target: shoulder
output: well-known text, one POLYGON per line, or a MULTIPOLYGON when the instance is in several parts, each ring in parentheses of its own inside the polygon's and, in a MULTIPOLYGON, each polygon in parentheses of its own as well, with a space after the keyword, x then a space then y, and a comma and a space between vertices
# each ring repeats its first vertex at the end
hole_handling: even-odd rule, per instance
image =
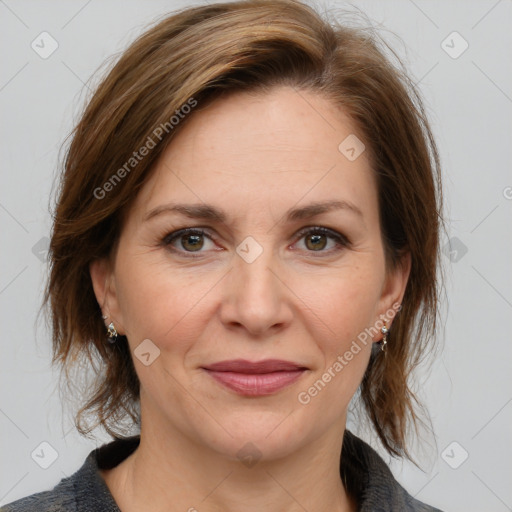
POLYGON ((100 473, 100 469, 108 469, 114 467, 135 450, 139 442, 139 436, 135 436, 125 439, 117 439, 90 452, 81 468, 72 475, 61 480, 53 489, 36 493, 13 502, 0 508, 0 512, 119 512, 117 505, 100 473))
POLYGON ((423 503, 411 496, 397 481, 386 463, 372 447, 346 429, 344 436, 340 469, 342 478, 347 488, 359 501, 361 512, 390 512, 399 510, 405 512, 443 512, 438 509, 423 503))
POLYGON ((0 508, 0 512, 65 512, 75 512, 77 509, 73 483, 71 477, 61 480, 54 489, 36 493, 13 502, 0 508))

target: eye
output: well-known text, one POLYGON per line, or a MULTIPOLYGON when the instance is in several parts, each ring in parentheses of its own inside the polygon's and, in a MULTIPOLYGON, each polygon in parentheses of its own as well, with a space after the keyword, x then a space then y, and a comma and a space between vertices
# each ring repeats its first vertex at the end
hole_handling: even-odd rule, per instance
POLYGON ((346 237, 336 231, 323 227, 315 226, 313 227, 308 227, 301 230, 298 234, 300 240, 304 239, 304 247, 309 252, 313 252, 330 253, 338 251, 345 247, 349 247, 350 243, 346 237), (329 244, 329 239, 331 242, 331 247, 326 250, 324 250, 329 244))
POLYGON ((165 246, 169 246, 173 250, 177 252, 187 253, 200 252, 205 245, 205 241, 213 242, 212 237, 206 233, 203 229, 197 228, 186 228, 174 232, 167 235, 162 241, 165 246))
MULTIPOLYGON (((308 252, 322 253, 320 255, 330 254, 350 245, 349 240, 342 234, 328 228, 317 226, 303 228, 297 235, 299 240, 305 239, 303 248, 308 252), (328 247, 330 242, 332 247, 328 247)), ((203 248, 208 249, 208 243, 214 243, 213 237, 201 228, 185 228, 173 232, 166 235, 162 241, 163 245, 170 248, 173 252, 177 252, 190 257, 199 257, 203 248), (198 253, 197 256, 192 253, 198 253)))

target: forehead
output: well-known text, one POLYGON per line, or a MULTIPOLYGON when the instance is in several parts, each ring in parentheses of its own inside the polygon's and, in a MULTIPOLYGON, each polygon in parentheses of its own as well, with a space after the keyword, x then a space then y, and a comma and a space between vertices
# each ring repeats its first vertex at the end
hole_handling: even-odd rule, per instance
POLYGON ((204 109, 198 108, 162 154, 150 179, 139 195, 136 206, 142 214, 167 201, 175 200, 216 204, 227 210, 231 209, 242 215, 252 209, 287 207, 303 199, 308 202, 329 199, 340 199, 362 204, 376 202, 375 183, 366 150, 355 159, 346 158, 344 141, 357 137, 353 123, 332 101, 310 91, 299 91, 289 87, 281 87, 266 93, 236 93, 213 102, 204 109))

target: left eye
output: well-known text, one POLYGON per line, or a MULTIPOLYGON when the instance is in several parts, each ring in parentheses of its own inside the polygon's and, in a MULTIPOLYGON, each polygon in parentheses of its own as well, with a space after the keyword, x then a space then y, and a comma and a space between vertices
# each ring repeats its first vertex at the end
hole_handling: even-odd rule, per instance
MULTIPOLYGON (((341 234, 328 228, 320 227, 309 227, 300 231, 297 235, 297 241, 304 239, 304 244, 306 252, 313 252, 330 253, 340 249, 349 245, 349 241, 341 234), (333 243, 331 247, 324 250, 328 245, 329 240, 333 243)), ((169 234, 163 239, 164 246, 171 246, 173 250, 183 253, 201 253, 205 245, 205 240, 213 242, 212 236, 202 229, 196 228, 185 228, 169 234), (182 247, 177 247, 174 245, 177 241, 182 247)))
POLYGON ((321 227, 310 227, 301 231, 298 235, 300 240, 304 238, 304 244, 309 251, 310 252, 325 252, 329 253, 340 249, 349 245, 348 240, 344 236, 337 232, 327 228, 321 227), (324 250, 328 244, 329 239, 334 242, 334 247, 332 247, 328 250, 324 251, 324 250))

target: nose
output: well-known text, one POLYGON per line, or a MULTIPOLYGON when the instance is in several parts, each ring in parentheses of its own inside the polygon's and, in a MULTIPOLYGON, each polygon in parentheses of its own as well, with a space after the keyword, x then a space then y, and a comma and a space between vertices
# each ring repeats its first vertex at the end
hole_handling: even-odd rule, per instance
POLYGON ((238 254, 233 256, 233 267, 226 277, 223 289, 222 303, 220 307, 220 319, 227 328, 245 330, 253 336, 268 336, 277 332, 289 325, 293 317, 292 302, 293 295, 286 283, 286 277, 283 269, 275 259, 270 249, 264 248, 262 252, 254 261, 247 260, 238 254))

